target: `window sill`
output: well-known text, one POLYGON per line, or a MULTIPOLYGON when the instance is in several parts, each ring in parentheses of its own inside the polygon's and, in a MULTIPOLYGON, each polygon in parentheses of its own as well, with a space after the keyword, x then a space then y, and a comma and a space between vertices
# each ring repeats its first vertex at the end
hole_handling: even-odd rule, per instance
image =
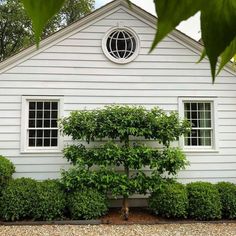
POLYGON ((56 149, 52 150, 42 149, 40 150, 21 150, 21 153, 24 154, 61 154, 62 152, 62 150, 56 149))
POLYGON ((184 153, 219 153, 219 150, 217 149, 183 149, 184 153))

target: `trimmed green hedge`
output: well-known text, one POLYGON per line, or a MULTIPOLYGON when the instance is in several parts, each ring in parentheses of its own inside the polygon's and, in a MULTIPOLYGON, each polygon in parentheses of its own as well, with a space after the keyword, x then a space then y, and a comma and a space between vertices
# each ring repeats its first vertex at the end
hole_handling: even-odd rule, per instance
POLYGON ((169 217, 178 218, 186 218, 188 214, 188 197, 186 189, 184 185, 179 183, 174 182, 172 183, 168 183, 164 184, 161 187, 159 191, 152 193, 149 199, 148 203, 149 207, 155 214, 163 216, 169 218, 169 217))
POLYGON ((236 185, 232 183, 226 182, 219 182, 216 186, 219 192, 221 200, 222 206, 222 214, 223 218, 233 219, 236 218, 236 185))
POLYGON ((200 220, 209 220, 220 219, 221 217, 221 211, 222 207, 220 199, 220 195, 218 191, 216 186, 210 183, 204 182, 196 182, 188 184, 187 185, 188 196, 189 202, 189 216, 192 218, 200 220))
POLYGON ((0 189, 5 186, 12 177, 13 173, 15 172, 15 168, 13 164, 13 163, 3 156, 0 155, 0 189))
POLYGON ((101 216, 105 214, 108 210, 107 198, 102 194, 96 190, 94 189, 84 189, 82 190, 69 193, 67 200, 67 206, 69 210, 70 215, 72 219, 86 219, 86 220, 99 218, 101 216))
POLYGON ((19 179, 11 180, 4 190, 3 188, 0 204, 0 212, 1 216, 4 220, 11 221, 27 219, 35 218, 33 213, 35 204, 37 204, 38 200, 36 188, 37 188, 37 181, 29 178, 21 178, 19 179))
POLYGON ((34 207, 33 215, 35 219, 44 220, 50 220, 59 219, 63 218, 63 216, 66 204, 65 194, 60 186, 58 181, 54 180, 44 180, 46 181, 38 182, 37 185, 37 196, 38 200, 34 207))

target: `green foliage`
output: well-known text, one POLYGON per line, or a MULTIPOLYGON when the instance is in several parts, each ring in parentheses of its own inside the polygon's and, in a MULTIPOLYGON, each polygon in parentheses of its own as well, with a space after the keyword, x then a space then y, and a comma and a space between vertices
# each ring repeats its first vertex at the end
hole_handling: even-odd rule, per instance
POLYGON ((136 145, 128 147, 119 145, 113 142, 108 142, 104 145, 102 145, 98 148, 94 149, 86 149, 84 145, 73 145, 69 146, 64 149, 64 157, 70 162, 74 165, 79 164, 85 165, 89 168, 94 165, 111 166, 119 166, 123 165, 128 166, 132 169, 140 169, 144 166, 149 166, 160 174, 166 173, 174 175, 180 170, 184 168, 188 163, 184 154, 179 148, 165 148, 161 150, 154 149, 146 146, 147 145, 136 145))
POLYGON ((152 49, 170 32, 182 21, 187 19, 195 14, 196 12, 201 11, 201 25, 202 39, 204 43, 206 55, 207 55, 210 61, 213 81, 214 81, 216 72, 216 65, 219 57, 221 57, 221 65, 219 71, 236 53, 236 49, 233 45, 236 40, 236 0, 228 0, 227 3, 223 0, 211 1, 197 0, 199 1, 189 0, 190 1, 182 0, 155 0, 156 10, 158 16, 157 27, 158 30, 155 37, 152 47, 152 49), (229 52, 229 44, 230 48, 231 52, 229 52))
POLYGON ((32 20, 32 23, 35 34, 35 39, 38 47, 40 39, 40 37, 43 31, 43 29, 50 19, 59 11, 63 4, 64 4, 65 0, 46 0, 48 1, 42 0, 33 1, 31 0, 21 0, 27 13, 32 20))
POLYGON ((53 18, 53 16, 61 16, 56 20, 61 22, 67 25, 73 22, 78 19, 86 13, 90 12, 94 4, 94 0, 66 0, 68 1, 62 0, 36 0, 38 1, 30 0, 21 0, 27 13, 32 21, 33 28, 35 35, 36 44, 39 45, 40 38, 42 34, 44 29, 48 24, 49 20, 53 18))
POLYGON ((105 196, 94 189, 80 189, 82 190, 72 192, 68 194, 67 202, 67 206, 69 210, 72 219, 83 219, 87 220, 91 219, 95 219, 103 215, 107 212, 108 209, 107 200, 105 196))
POLYGON ((61 21, 64 22, 64 26, 70 25, 72 23, 76 21, 82 17, 86 14, 90 12, 94 7, 95 0, 66 0, 62 8, 59 13, 59 14, 61 17, 61 21))
MULTIPOLYGON (((0 0, 0 61, 1 61, 17 52, 21 49, 33 44, 34 40, 34 35, 32 27, 32 23, 30 18, 25 11, 21 0, 0 0)), ((44 38, 53 33, 77 20, 81 17, 90 12, 94 5, 94 0, 67 0, 61 9, 51 20, 47 22, 42 33, 41 38, 44 38)), ((41 9, 37 7, 37 11, 39 11, 39 22, 41 18, 41 9)), ((51 1, 43 1, 45 8, 51 1)), ((39 4, 39 1, 31 1, 32 4, 39 4)), ((56 1, 55 0, 56 4, 60 1, 56 1)), ((49 9, 44 9, 47 11, 49 9)))
POLYGON ((189 200, 189 216, 195 219, 202 220, 207 220, 220 219, 221 217, 221 213, 222 207, 219 193, 215 185, 205 182, 195 182, 187 185, 188 196, 189 200))
POLYGON ((10 179, 11 179, 14 172, 15 172, 15 168, 12 162, 10 161, 6 158, 0 155, 0 189, 7 184, 10 179))
POLYGON ((20 220, 22 219, 33 218, 34 205, 38 202, 37 192, 35 191, 37 187, 37 183, 35 180, 27 178, 21 178, 19 179, 11 180, 5 189, 3 190, 1 199, 0 200, 0 212, 1 216, 4 220, 11 221, 20 220))
POLYGON ((32 39, 31 22, 24 11, 23 6, 19 0, 0 0, 0 23, 1 21, 0 28, 0 61, 1 61, 15 53, 15 52, 20 50, 23 46, 28 46, 32 39))
POLYGON ((216 186, 219 192, 221 200, 222 206, 222 216, 225 218, 232 219, 236 218, 236 185, 232 183, 226 182, 219 182, 216 186))
POLYGON ((72 136, 73 140, 85 140, 88 142, 98 139, 109 138, 113 140, 118 138, 121 142, 125 142, 130 136, 137 137, 143 136, 147 139, 153 139, 167 146, 173 141, 178 140, 179 136, 189 131, 190 125, 187 120, 180 121, 177 113, 173 112, 168 115, 163 111, 156 107, 150 111, 143 107, 139 106, 125 106, 114 105, 110 106, 106 106, 104 109, 89 111, 75 111, 71 112, 70 116, 61 120, 60 127, 63 134, 72 136))
POLYGON ((183 120, 181 121, 177 112, 172 112, 168 114, 162 110, 156 107, 155 107, 149 112, 148 113, 146 118, 145 118, 147 122, 150 126, 149 128, 149 132, 148 132, 144 134, 145 138, 149 139, 153 139, 166 146, 169 146, 171 142, 178 140, 180 136, 189 132, 190 128, 190 124, 187 120, 183 120))
POLYGON ((64 211, 66 203, 65 195, 58 181, 52 180, 46 180, 41 182, 37 182, 37 185, 35 190, 37 193, 37 200, 32 207, 33 209, 33 217, 34 219, 47 220, 53 220, 62 218, 64 211))
MULTIPOLYGON (((146 193, 149 188, 151 188, 150 178, 146 176, 143 172, 139 172, 131 178, 128 178, 126 174, 117 172, 113 169, 109 169, 102 166, 99 170, 87 170, 82 167, 84 166, 76 166, 71 168, 67 171, 62 171, 62 177, 61 181, 63 185, 67 191, 73 191, 86 188, 96 189, 100 192, 105 194, 110 193, 115 197, 123 195, 128 197, 134 193, 146 193)), ((157 180, 154 185, 158 184, 157 180)))
POLYGON ((160 186, 159 190, 155 192, 153 192, 149 198, 148 204, 150 209, 156 214, 159 215, 166 217, 181 218, 186 218, 188 214, 188 198, 187 191, 184 185, 174 182, 166 182, 160 186))
POLYGON ((96 140, 106 139, 106 143, 98 147, 88 148, 81 144, 77 145, 70 145, 64 149, 64 157, 76 167, 62 173, 62 183, 68 191, 76 189, 86 188, 96 189, 104 193, 110 193, 115 197, 122 195, 125 202, 129 196, 135 193, 145 194, 149 191, 157 190, 163 178, 162 174, 176 175, 177 172, 185 167, 188 163, 184 154, 179 148, 174 148, 170 147, 170 143, 178 139, 180 135, 188 132, 190 127, 189 122, 179 120, 177 113, 167 114, 158 108, 154 108, 150 111, 143 107, 112 105, 114 106, 107 106, 103 109, 91 111, 73 111, 70 116, 61 120, 60 127, 63 134, 72 136, 73 140, 85 140, 88 142, 96 140), (147 146, 140 142, 139 144, 131 141, 131 137, 142 137, 142 139, 150 139, 155 140, 162 145, 162 148, 156 149, 147 146), (151 174, 149 177, 143 170, 144 166, 151 168, 151 174))
POLYGON ((70 116, 65 118, 60 121, 60 128, 64 135, 72 136, 73 140, 84 140, 84 139, 88 142, 89 142, 94 140, 96 124, 96 111, 89 111, 86 110, 82 111, 74 111, 70 113, 70 116))

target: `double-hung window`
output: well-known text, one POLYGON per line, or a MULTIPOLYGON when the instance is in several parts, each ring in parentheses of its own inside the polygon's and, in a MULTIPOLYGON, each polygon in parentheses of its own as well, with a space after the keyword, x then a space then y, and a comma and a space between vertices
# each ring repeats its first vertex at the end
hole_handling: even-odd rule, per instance
POLYGON ((22 104, 22 146, 21 144, 22 151, 41 152, 45 152, 60 151, 60 139, 58 127, 58 120, 61 115, 61 104, 62 102, 60 98, 50 97, 35 97, 23 97, 22 104))
POLYGON ((182 116, 186 119, 191 123, 191 130, 189 134, 184 137, 183 141, 183 145, 185 149, 196 150, 207 149, 211 150, 216 149, 216 115, 215 108, 216 104, 215 99, 209 99, 201 98, 203 99, 198 98, 190 99, 185 98, 181 100, 180 105, 182 109, 181 110, 182 116))

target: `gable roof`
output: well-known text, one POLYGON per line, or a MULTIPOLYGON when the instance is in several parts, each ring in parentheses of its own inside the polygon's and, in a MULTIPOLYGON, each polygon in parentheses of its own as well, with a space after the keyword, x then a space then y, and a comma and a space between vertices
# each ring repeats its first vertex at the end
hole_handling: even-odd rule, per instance
MULTIPOLYGON (((107 13, 113 11, 118 7, 122 7, 129 11, 131 14, 133 13, 146 23, 151 27, 156 29, 157 17, 148 12, 136 5, 132 3, 129 5, 126 0, 113 0, 113 1, 105 5, 98 9, 97 9, 68 26, 51 35, 45 39, 43 39, 40 43, 39 49, 36 48, 36 45, 31 46, 23 50, 11 57, 7 59, 0 63, 0 73, 10 69, 18 64, 19 64, 31 57, 39 53, 47 48, 53 44, 55 44, 63 39, 69 35, 74 33, 74 31, 81 29, 86 25, 99 18, 105 16, 103 15, 107 13)), ((194 51, 201 56, 202 49, 203 51, 203 46, 200 42, 196 41, 180 31, 175 28, 168 36, 194 51)), ((232 68, 231 62, 229 63, 223 68, 232 74, 236 75, 236 72, 232 68)))

